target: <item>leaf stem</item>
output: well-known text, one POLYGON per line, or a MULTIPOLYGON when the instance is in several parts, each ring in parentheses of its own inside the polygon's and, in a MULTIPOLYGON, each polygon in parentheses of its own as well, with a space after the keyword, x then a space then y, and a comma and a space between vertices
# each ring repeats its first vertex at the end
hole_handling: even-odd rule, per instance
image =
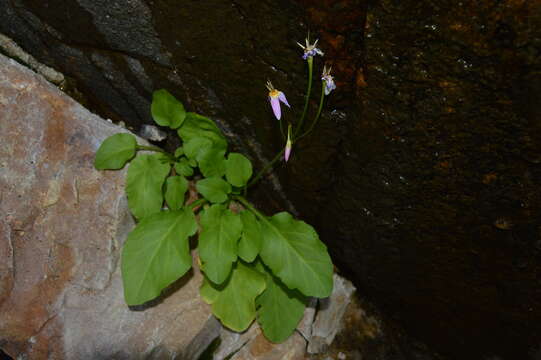
POLYGON ((263 169, 259 171, 255 177, 248 183, 247 187, 249 187, 256 183, 261 177, 262 176, 281 158, 284 152, 283 148, 270 162, 265 165, 263 169))
POLYGON ((308 67, 308 86, 306 95, 305 100, 303 112, 300 119, 298 124, 294 132, 294 138, 301 131, 304 119, 306 115, 308 109, 310 94, 311 94, 313 65, 313 57, 309 56, 307 59, 308 67))
POLYGON ((296 137, 295 141, 299 140, 310 133, 313 129, 317 123, 321 114, 322 109, 323 107, 325 96, 325 84, 323 81, 322 86, 320 101, 317 113, 308 130, 297 138, 296 137))
POLYGON ((168 154, 166 151, 156 146, 153 146, 137 145, 137 150, 153 151, 168 154))
POLYGON ((245 198, 243 196, 237 195, 238 196, 234 196, 233 199, 237 200, 249 210, 262 220, 266 220, 266 216, 261 213, 245 198))
POLYGON ((194 202, 188 205, 187 206, 188 209, 193 211, 196 207, 204 204, 208 201, 207 200, 203 198, 201 198, 194 201, 194 202))

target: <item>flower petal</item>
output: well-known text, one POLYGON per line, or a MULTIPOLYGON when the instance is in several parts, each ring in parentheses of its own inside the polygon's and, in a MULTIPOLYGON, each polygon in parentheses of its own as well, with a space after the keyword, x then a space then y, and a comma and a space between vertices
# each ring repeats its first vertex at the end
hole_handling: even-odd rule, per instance
POLYGON ((279 120, 281 119, 281 110, 279 100, 278 98, 269 96, 269 98, 271 105, 273 111, 276 118, 279 120))
POLYGON ((285 162, 287 162, 290 156, 291 152, 291 147, 290 145, 286 145, 285 149, 284 158, 285 162))
POLYGON ((283 92, 280 92, 278 96, 278 99, 287 106, 290 107, 290 105, 289 105, 285 96, 283 92))

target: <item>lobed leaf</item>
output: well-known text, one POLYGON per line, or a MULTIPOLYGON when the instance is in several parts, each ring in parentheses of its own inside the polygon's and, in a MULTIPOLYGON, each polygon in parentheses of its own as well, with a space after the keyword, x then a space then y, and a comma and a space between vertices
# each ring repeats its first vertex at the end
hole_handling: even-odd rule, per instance
POLYGON ((238 247, 238 254, 245 262, 252 262, 260 252, 262 244, 261 226, 253 213, 249 211, 242 211, 240 215, 243 227, 241 236, 238 247))
POLYGON ((226 280, 231 270, 232 264, 237 258, 237 242, 240 236, 242 229, 242 223, 239 215, 233 213, 222 205, 215 204, 205 210, 200 218, 200 222, 202 230, 199 235, 199 242, 198 249, 200 258, 202 262, 202 269, 207 277, 215 284, 221 284, 226 280))
POLYGON ((171 210, 178 210, 183 206, 184 202, 185 194, 188 188, 188 181, 182 176, 169 176, 166 181, 166 186, 165 199, 168 206, 171 210))
POLYGON ((231 184, 237 187, 243 187, 251 177, 253 171, 251 162, 243 155, 239 153, 230 153, 226 162, 226 171, 225 173, 227 181, 231 184))
POLYGON ((199 180, 196 184, 196 188, 199 193, 208 200, 213 203, 222 203, 228 199, 228 195, 231 191, 231 187, 229 183, 222 179, 217 177, 212 177, 199 180))
POLYGON ((163 155, 159 154, 145 155, 138 155, 131 163, 128 170, 126 185, 126 191, 128 198, 128 204, 131 211, 136 218, 140 219, 159 211, 162 207, 163 201, 162 186, 170 170, 170 165, 165 162, 163 155))
POLYGON ((171 93, 164 89, 153 92, 153 98, 151 106, 151 113, 154 120, 159 126, 168 126, 173 129, 176 129, 182 125, 186 117, 186 113, 183 105, 171 93))
POLYGON ((205 277, 204 281, 200 289, 200 293, 203 299, 208 303, 212 305, 212 311, 215 316, 220 319, 223 325, 237 332, 241 332, 247 329, 254 319, 256 313, 255 302, 255 298, 265 290, 265 279, 263 275, 239 261, 235 265, 227 281, 222 285, 215 285, 205 277))
POLYGON ((263 261, 281 281, 291 289, 299 289, 304 295, 322 298, 331 295, 333 283, 332 279, 333 266, 325 245, 320 241, 316 232, 311 226, 301 221, 295 220, 288 212, 281 212, 270 218, 262 219, 263 243, 260 255, 263 261))
POLYGON ((142 304, 158 296, 163 289, 182 276, 190 269, 192 262, 188 238, 197 232, 197 224, 193 214, 190 210, 160 211, 141 220, 129 235, 123 247, 121 259, 121 267, 125 300, 128 305, 137 305, 142 304))
POLYGON ((175 171, 180 174, 186 177, 187 177, 193 176, 194 172, 188 161, 184 156, 183 158, 179 159, 179 161, 174 164, 175 171))
POLYGON ((137 147, 137 143, 135 138, 132 134, 120 133, 111 136, 104 140, 100 146, 96 154, 94 165, 96 169, 101 170, 109 169, 112 170, 121 169, 125 164, 135 156, 137 147))
POLYGON ((296 328, 303 316, 307 298, 297 290, 293 290, 289 289, 265 267, 261 266, 257 268, 264 271, 266 282, 266 289, 256 300, 258 321, 267 339, 276 343, 282 342, 288 338, 296 328))

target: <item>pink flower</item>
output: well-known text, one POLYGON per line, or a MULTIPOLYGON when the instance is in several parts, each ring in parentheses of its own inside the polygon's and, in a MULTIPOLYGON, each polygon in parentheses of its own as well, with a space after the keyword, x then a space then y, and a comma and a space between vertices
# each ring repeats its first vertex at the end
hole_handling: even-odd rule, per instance
POLYGON ((269 80, 266 85, 266 86, 269 91, 269 100, 275 116, 279 121, 281 118, 281 113, 280 102, 284 103, 286 106, 290 107, 284 94, 280 91, 276 90, 273 86, 269 80))
POLYGON ((284 157, 285 162, 287 162, 290 156, 292 148, 291 135, 291 124, 289 124, 288 129, 288 135, 286 144, 285 148, 284 157))

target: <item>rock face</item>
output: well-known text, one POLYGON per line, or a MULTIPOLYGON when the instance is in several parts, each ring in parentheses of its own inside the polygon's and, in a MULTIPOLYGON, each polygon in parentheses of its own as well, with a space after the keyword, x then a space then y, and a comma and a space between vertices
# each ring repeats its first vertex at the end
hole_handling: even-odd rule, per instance
POLYGON ((279 170, 281 187, 259 186, 260 202, 270 214, 290 201, 301 216, 318 229, 338 265, 364 294, 373 299, 412 334, 452 358, 469 359, 498 356, 503 359, 529 358, 538 353, 541 336, 540 229, 541 197, 540 52, 541 7, 539 1, 359 0, 278 1, 238 0, 231 2, 189 1, 178 7, 178 1, 0 0, 0 31, 12 38, 35 57, 75 80, 85 100, 104 116, 125 121, 131 127, 149 121, 148 106, 151 90, 167 87, 191 109, 217 119, 237 148, 244 150, 255 160, 270 158, 283 143, 266 102, 263 85, 268 77, 286 94, 293 108, 284 115, 290 120, 302 110, 305 68, 295 42, 301 40, 308 27, 320 37, 320 46, 334 66, 338 88, 329 99, 330 112, 325 112, 313 137, 295 145, 289 164, 279 170))
POLYGON ((125 172, 98 172, 93 167, 94 154, 101 142, 108 136, 123 130, 98 118, 35 74, 16 63, 0 55, 0 219, 0 348, 12 357, 31 359, 163 359, 170 358, 195 359, 217 334, 219 326, 210 314, 210 308, 199 299, 198 292, 201 276, 195 271, 178 282, 166 297, 145 309, 129 309, 124 302, 119 266, 120 249, 125 238, 134 224, 128 210, 123 188, 125 172))

